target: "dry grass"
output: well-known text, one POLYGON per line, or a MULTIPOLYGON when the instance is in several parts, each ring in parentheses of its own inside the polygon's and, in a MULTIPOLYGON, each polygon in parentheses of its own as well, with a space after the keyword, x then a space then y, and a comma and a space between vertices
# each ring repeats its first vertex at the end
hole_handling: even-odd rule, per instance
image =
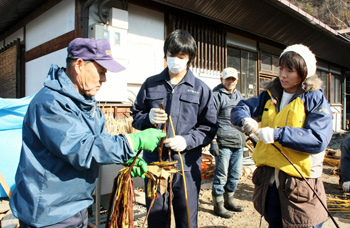
POLYGON ((133 119, 130 117, 114 118, 114 116, 113 112, 108 112, 108 111, 103 114, 105 114, 106 122, 106 130, 112 135, 125 134, 134 133, 138 131, 134 128, 133 128, 131 124, 133 119))

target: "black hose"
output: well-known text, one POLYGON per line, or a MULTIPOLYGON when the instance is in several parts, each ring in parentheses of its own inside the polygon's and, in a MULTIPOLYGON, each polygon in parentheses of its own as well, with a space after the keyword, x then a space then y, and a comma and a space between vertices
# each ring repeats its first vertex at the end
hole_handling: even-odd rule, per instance
MULTIPOLYGON (((275 147, 287 160, 294 168, 299 174, 316 196, 321 203, 324 208, 327 212, 329 216, 332 220, 336 227, 339 228, 339 226, 324 203, 323 203, 321 199, 317 193, 312 187, 303 175, 293 163, 276 145, 272 143, 271 145, 275 147)), ((253 143, 254 147, 255 147, 258 141, 258 138, 252 133, 253 134, 249 134, 248 139, 249 140, 253 143)))
POLYGON ((324 203, 323 203, 321 199, 317 193, 312 187, 303 175, 293 163, 278 147, 274 144, 272 142, 272 146, 274 146, 288 161, 295 169, 313 192, 319 200, 324 208, 327 212, 329 216, 332 220, 336 227, 339 228, 339 226, 324 203))

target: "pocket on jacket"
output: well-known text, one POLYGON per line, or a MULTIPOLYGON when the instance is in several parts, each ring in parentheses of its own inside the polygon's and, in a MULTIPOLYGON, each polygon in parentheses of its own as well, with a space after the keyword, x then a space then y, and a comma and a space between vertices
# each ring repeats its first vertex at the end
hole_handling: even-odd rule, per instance
POLYGON ((159 104, 165 100, 166 95, 163 93, 155 92, 151 92, 153 93, 148 93, 145 98, 145 103, 151 108, 159 108, 159 104))
MULTIPOLYGON (((311 201, 314 197, 313 191, 310 188, 304 180, 299 178, 290 176, 282 172, 280 172, 280 177, 283 176, 281 177, 283 178, 279 178, 280 182, 280 190, 282 190, 288 199, 294 202, 298 202, 302 203, 303 202, 307 202, 311 201)), ((314 188, 315 183, 314 180, 310 179, 309 184, 314 188)))
POLYGON ((199 94, 188 94, 184 93, 183 95, 182 93, 179 99, 180 101, 180 107, 179 107, 181 111, 179 121, 182 124, 189 124, 188 128, 191 129, 197 122, 198 121, 199 109, 200 98, 199 94))
POLYGON ((185 94, 181 94, 180 100, 185 102, 190 103, 199 104, 199 94, 189 94, 183 93, 185 94))

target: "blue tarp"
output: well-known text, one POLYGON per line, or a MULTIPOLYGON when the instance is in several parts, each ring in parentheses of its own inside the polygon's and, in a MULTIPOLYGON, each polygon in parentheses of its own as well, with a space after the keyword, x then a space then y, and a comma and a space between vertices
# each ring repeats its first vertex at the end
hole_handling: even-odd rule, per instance
MULTIPOLYGON (((23 119, 26 112, 29 104, 33 96, 18 99, 0 98, 0 171, 12 191, 13 191, 15 186, 15 175, 17 168, 19 160, 22 142, 22 129, 23 119)), ((3 188, 0 185, 0 197, 7 197, 7 196, 3 188)))

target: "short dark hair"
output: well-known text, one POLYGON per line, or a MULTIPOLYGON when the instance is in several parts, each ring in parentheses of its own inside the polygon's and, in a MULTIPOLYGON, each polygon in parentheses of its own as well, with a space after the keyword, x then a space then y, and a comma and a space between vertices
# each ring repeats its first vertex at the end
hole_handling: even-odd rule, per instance
POLYGON ((186 54, 189 54, 189 61, 187 65, 188 68, 193 62, 196 56, 197 52, 197 47, 196 43, 194 39, 190 33, 184 30, 176 30, 169 34, 165 41, 164 46, 164 59, 165 57, 166 59, 168 51, 172 56, 176 55, 181 51, 186 54))
POLYGON ((291 70, 295 69, 300 77, 302 78, 302 82, 303 81, 306 79, 307 73, 307 67, 305 62, 303 58, 298 54, 292 51, 291 51, 284 53, 279 59, 278 66, 285 67, 291 70))
POLYGON ((77 59, 67 58, 66 59, 66 68, 69 69, 73 66, 73 64, 76 60, 77 59))

